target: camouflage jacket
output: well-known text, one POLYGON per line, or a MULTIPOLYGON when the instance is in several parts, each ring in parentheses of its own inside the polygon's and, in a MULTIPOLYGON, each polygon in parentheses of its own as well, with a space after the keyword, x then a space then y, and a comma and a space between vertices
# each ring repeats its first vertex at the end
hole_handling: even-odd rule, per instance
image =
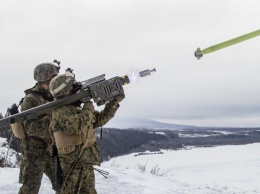
POLYGON ((78 109, 73 105, 68 105, 56 108, 53 112, 52 114, 51 127, 52 132, 61 131, 67 134, 81 134, 84 126, 88 126, 93 123, 93 128, 104 126, 109 120, 113 118, 115 114, 119 107, 119 104, 118 106, 114 106, 114 102, 113 100, 108 103, 105 106, 104 110, 100 111, 96 111, 92 114, 95 116, 91 119, 89 115, 89 111, 87 110, 82 109, 78 109))
MULTIPOLYGON (((31 119, 23 122, 26 135, 27 136, 31 136, 43 139, 47 141, 47 142, 51 142, 50 134, 49 133, 49 129, 50 115, 49 115, 44 114, 46 115, 44 115, 37 119, 31 119)), ((51 96, 50 92, 44 89, 41 85, 37 83, 34 87, 25 91, 26 96, 24 98, 21 105, 21 111, 24 111, 44 104, 50 101, 51 100, 51 96)))
MULTIPOLYGON (((104 110, 100 111, 96 111, 93 113, 88 110, 83 110, 85 109, 78 108, 73 105, 68 105, 56 108, 53 112, 50 127, 55 137, 55 132, 62 132, 69 135, 83 134, 86 127, 90 130, 94 128, 100 127, 106 124, 109 120, 113 118, 115 114, 119 107, 119 105, 115 105, 114 99, 105 105, 104 110)), ((99 151, 95 143, 94 143, 92 147, 85 148, 79 163, 83 162, 82 164, 86 163, 100 165, 100 160, 101 160, 99 151)), ((67 154, 63 154, 59 155, 61 159, 61 161, 66 160, 75 160, 77 157, 83 144, 76 147, 76 150, 67 154)), ((58 138, 57 141, 61 141, 58 138)))

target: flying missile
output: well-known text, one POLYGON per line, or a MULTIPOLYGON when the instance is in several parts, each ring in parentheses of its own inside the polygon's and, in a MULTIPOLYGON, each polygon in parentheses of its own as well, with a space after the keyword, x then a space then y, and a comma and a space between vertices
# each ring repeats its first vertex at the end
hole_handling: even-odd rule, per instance
POLYGON ((195 58, 196 56, 198 60, 199 59, 205 54, 208 54, 216 51, 233 45, 247 40, 255 37, 260 35, 260 30, 258 30, 253 32, 234 38, 229 40, 212 46, 202 50, 199 47, 195 52, 195 58))
POLYGON ((152 72, 156 72, 156 69, 155 68, 150 70, 149 69, 145 70, 139 72, 140 77, 144 77, 150 75, 151 75, 152 72))

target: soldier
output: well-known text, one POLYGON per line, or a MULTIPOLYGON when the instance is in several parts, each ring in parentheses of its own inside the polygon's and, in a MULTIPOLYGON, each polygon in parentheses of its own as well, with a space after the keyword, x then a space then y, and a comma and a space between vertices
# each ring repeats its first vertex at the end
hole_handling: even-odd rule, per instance
MULTIPOLYGON (((22 175, 22 181, 19 181, 24 184, 20 187, 19 194, 37 194, 40 187, 43 174, 44 173, 48 176, 51 182, 53 187, 55 182, 54 159, 50 155, 50 149, 51 138, 49 132, 50 115, 46 114, 36 119, 31 119, 23 122, 25 137, 22 141, 22 153, 23 151, 22 165, 20 170, 22 175)), ((21 111, 33 108, 46 103, 52 101, 53 99, 49 90, 49 84, 52 79, 59 73, 59 67, 51 63, 41 63, 35 67, 34 72, 34 78, 37 82, 34 87, 26 90, 25 93, 26 95, 22 101, 21 107, 21 111)))
MULTIPOLYGON (((124 95, 119 95, 106 104, 104 109, 100 112, 95 110, 92 102, 85 103, 82 108, 78 102, 56 108, 52 113, 50 128, 57 147, 61 167, 63 184, 62 183, 61 194, 96 194, 94 171, 93 165, 100 165, 101 159, 100 153, 96 143, 96 136, 93 128, 96 128, 105 125, 115 114, 119 107, 119 103, 124 99, 124 95)), ((75 75, 68 71, 64 74, 60 74, 51 81, 50 86, 51 93, 55 99, 59 99, 71 95, 71 91, 73 91, 73 85, 75 81, 75 75)))

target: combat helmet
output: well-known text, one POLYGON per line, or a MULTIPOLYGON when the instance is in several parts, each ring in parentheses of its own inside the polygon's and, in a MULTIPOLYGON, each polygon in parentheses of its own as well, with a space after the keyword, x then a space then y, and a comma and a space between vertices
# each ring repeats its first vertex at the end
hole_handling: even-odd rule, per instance
POLYGON ((37 65, 34 70, 34 79, 39 82, 43 82, 49 80, 51 76, 58 74, 59 72, 60 67, 55 65, 52 63, 42 63, 38 65, 37 65))
POLYGON ((56 98, 60 98, 65 96, 69 94, 69 92, 73 89, 73 85, 75 81, 75 76, 72 72, 68 71, 66 71, 66 73, 61 74, 53 78, 50 83, 50 91, 53 97, 56 98))

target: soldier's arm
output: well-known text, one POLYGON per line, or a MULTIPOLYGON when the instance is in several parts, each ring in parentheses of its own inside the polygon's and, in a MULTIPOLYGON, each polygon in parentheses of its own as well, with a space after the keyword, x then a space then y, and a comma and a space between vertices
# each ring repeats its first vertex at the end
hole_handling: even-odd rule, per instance
MULTIPOLYGON (((45 116, 41 116, 41 117, 37 119, 31 119, 23 122, 25 129, 27 135, 36 136, 42 134, 42 131, 48 129, 50 119, 49 116, 45 116)), ((32 97, 28 96, 26 96, 23 101, 21 110, 23 111, 26 110, 39 106, 39 105, 36 100, 32 97)))
POLYGON ((94 111, 95 121, 93 125, 94 128, 100 127, 105 125, 108 121, 114 117, 119 107, 119 102, 115 99, 112 100, 106 104, 104 109, 103 110, 99 112, 100 111, 94 111))

